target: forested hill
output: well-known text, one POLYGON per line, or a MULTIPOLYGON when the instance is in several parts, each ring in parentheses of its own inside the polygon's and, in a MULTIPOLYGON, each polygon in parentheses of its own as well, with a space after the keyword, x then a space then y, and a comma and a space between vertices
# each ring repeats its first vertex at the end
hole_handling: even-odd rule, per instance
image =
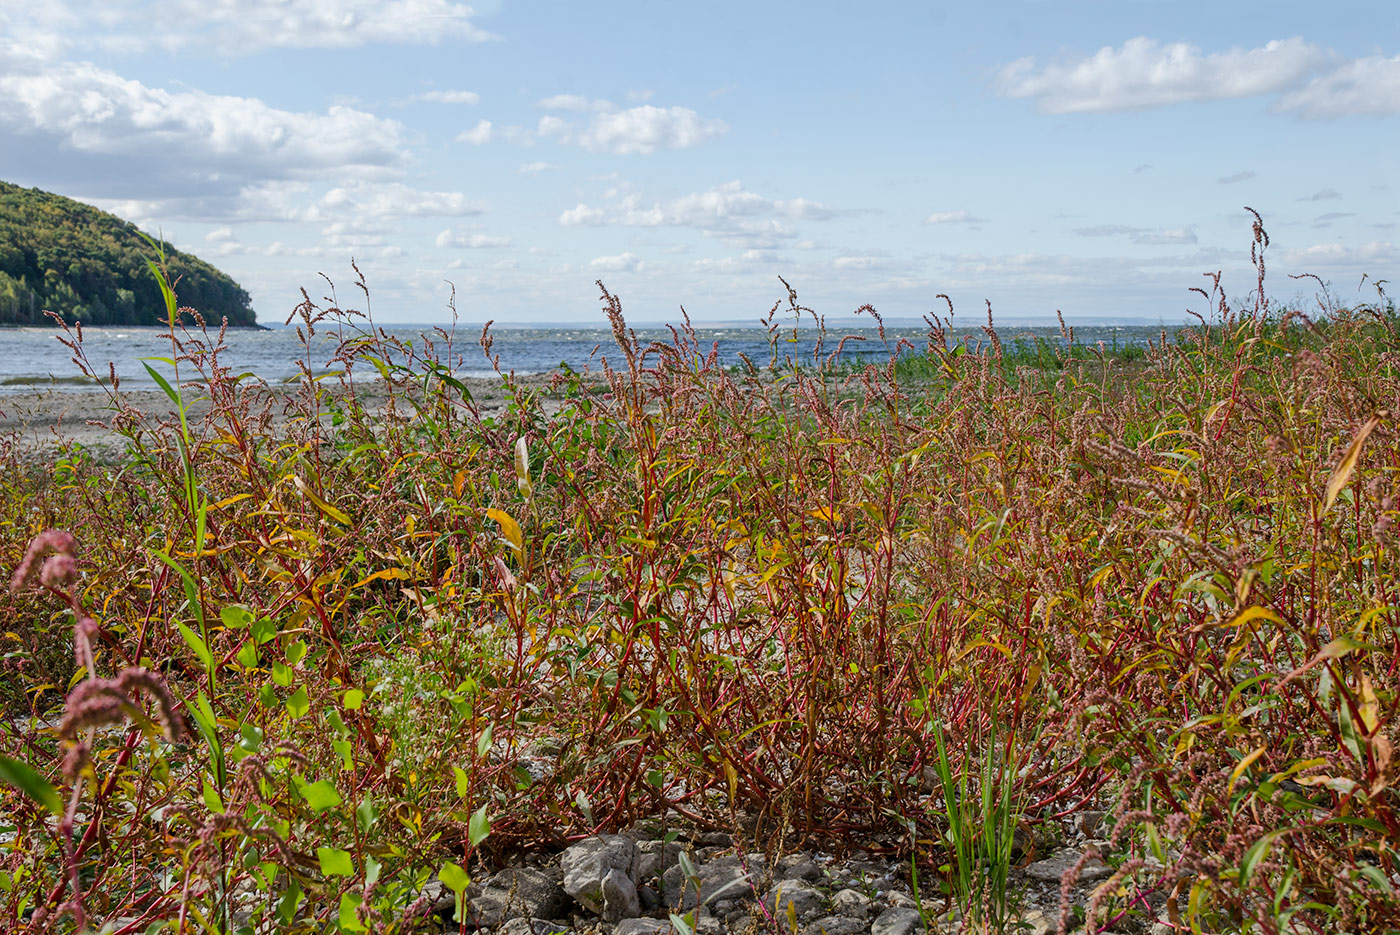
MULTIPOLYGON (((156 280, 146 265, 153 252, 135 226, 89 205, 36 189, 25 189, 0 180, 0 324, 36 324, 46 322, 45 310, 87 325, 155 325, 165 322, 164 304, 156 280)), ((230 278, 198 258, 167 248, 168 267, 180 305, 194 308, 214 327, 226 316, 231 327, 257 325, 247 292, 230 278)))

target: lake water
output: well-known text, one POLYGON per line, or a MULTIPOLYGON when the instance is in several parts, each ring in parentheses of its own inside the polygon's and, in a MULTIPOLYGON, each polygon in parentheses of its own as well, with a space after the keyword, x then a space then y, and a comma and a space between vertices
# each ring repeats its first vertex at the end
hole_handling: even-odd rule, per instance
MULTIPOLYGON (((563 363, 578 371, 600 369, 604 356, 614 368, 626 365, 607 328, 502 328, 491 331, 502 370, 525 374, 550 372, 563 363)), ((71 360, 71 352, 57 339, 61 332, 51 327, 0 328, 0 394, 50 389, 83 391, 91 386, 71 360)), ((162 328, 112 327, 84 329, 84 348, 95 369, 105 377, 110 361, 125 387, 155 387, 141 359, 171 356, 168 333, 162 328)), ((299 373, 295 362, 308 356, 293 327, 268 330, 229 330, 221 362, 235 373, 249 372, 271 383, 295 379, 299 373)), ((741 352, 759 366, 766 365, 774 352, 810 362, 817 336, 813 329, 801 329, 794 342, 791 327, 779 329, 774 346, 763 328, 737 326, 696 329, 703 354, 717 341, 719 361, 727 365, 739 364, 741 352)), ((901 339, 909 340, 920 353, 927 345, 926 329, 887 329, 885 343, 873 328, 829 332, 823 343, 823 357, 835 350, 842 334, 853 334, 865 340, 847 342, 842 360, 853 363, 865 358, 884 362, 901 339)), ((451 368, 464 377, 488 377, 493 373, 478 344, 480 326, 459 326, 452 338, 451 368)), ((1076 342, 1121 347, 1158 339, 1160 326, 1077 327, 1076 342)), ((308 359, 314 372, 331 370, 337 334, 332 329, 315 334, 308 359)), ((395 326, 385 330, 421 350, 426 332, 447 364, 446 342, 428 326, 395 326)), ((1060 343, 1059 327, 998 328, 999 337, 1008 347, 1019 337, 1060 343)), ((673 337, 667 328, 637 328, 636 333, 643 346, 652 341, 671 343, 673 337)), ((951 333, 950 339, 986 343, 987 337, 977 327, 951 333)), ((374 376, 374 370, 365 364, 365 378, 374 376)), ((168 374, 165 364, 156 368, 168 374)))

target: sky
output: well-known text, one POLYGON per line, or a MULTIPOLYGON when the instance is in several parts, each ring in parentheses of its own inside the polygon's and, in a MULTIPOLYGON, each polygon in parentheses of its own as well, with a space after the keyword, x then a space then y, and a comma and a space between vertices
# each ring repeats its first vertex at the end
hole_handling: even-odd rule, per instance
POLYGON ((597 279, 620 297, 629 320, 757 321, 794 286, 802 303, 837 323, 867 302, 889 318, 917 318, 952 301, 962 324, 984 322, 989 301, 999 321, 1177 321, 1211 309, 1191 287, 1210 287, 1215 271, 1233 302, 1250 302, 1257 278, 1249 263, 1253 207, 1269 232, 1266 291, 1273 300, 1315 308, 1318 276, 1341 305, 1376 298, 1373 280, 1400 278, 1400 20, 1392 1, 1331 3, 1162 0, 871 3, 649 2, 373 0, 0 0, 0 179, 94 203, 221 267, 250 291, 260 322, 281 323, 306 291, 363 308, 351 260, 363 273, 377 322, 446 322, 452 301, 462 322, 602 324, 597 279))

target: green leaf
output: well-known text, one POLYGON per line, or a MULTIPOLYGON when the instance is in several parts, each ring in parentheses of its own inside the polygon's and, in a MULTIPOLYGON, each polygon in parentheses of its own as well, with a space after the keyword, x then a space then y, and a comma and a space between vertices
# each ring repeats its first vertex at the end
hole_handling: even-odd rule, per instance
POLYGON ((317 857, 323 874, 327 876, 354 876, 354 869, 352 857, 349 852, 328 846, 316 847, 317 857))
POLYGON ((478 845, 490 835, 490 822, 487 812, 487 806, 483 805, 472 814, 469 821, 468 834, 469 843, 474 847, 478 845))
POLYGON ((256 667, 259 660, 259 656, 255 642, 250 640, 245 642, 240 648, 236 656, 237 661, 246 668, 251 669, 256 667))
POLYGON ((340 758, 342 768, 349 770, 353 769, 354 765, 352 757, 352 745, 349 741, 336 739, 331 741, 331 745, 333 749, 340 758))
MULTIPOLYGON (((154 381, 178 407, 183 407, 180 395, 165 378, 148 363, 143 360, 143 366, 154 381)), ((159 360, 170 360, 167 358, 149 358, 159 360)))
POLYGON ((51 783, 26 763, 0 755, 0 780, 18 789, 56 816, 63 815, 63 805, 59 793, 51 783))
POLYGON ((367 854, 365 857, 365 881, 366 885, 372 887, 377 883, 381 872, 382 866, 373 856, 367 854))
POLYGON ((275 637, 278 631, 278 624, 274 621, 265 617, 254 621, 251 628, 253 637, 256 643, 261 644, 265 643, 275 637))
POLYGON ((232 629, 243 629, 251 626, 255 618, 247 606, 235 604, 224 607, 220 612, 220 618, 224 625, 232 629))
POLYGON ((218 792, 210 781, 207 775, 202 775, 202 798, 207 808, 212 812, 216 814, 223 814, 226 809, 220 797, 218 792))
POLYGON ((1286 828, 1272 831, 1267 833, 1248 848, 1241 862, 1240 869, 1240 886, 1242 890, 1247 890, 1251 876, 1258 865, 1266 858, 1272 844, 1276 839, 1291 832, 1293 829, 1286 828))
POLYGON ((449 861, 442 866, 438 873, 437 878, 445 885, 456 894, 461 894, 470 883, 470 878, 466 871, 458 865, 449 861))
POLYGON ((467 773, 459 767, 455 766, 452 767, 455 778, 455 786, 457 795, 461 798, 465 798, 470 788, 470 782, 467 773))
POLYGON ((357 894, 347 892, 341 895, 338 914, 338 922, 340 930, 350 932, 364 932, 368 930, 358 919, 356 913, 363 901, 363 897, 357 894))
POLYGON ((214 665, 212 654, 204 640, 184 623, 177 622, 177 627, 186 643, 193 651, 206 670, 211 670, 214 665))
POLYGON ((277 913, 279 920, 285 925, 290 925, 294 918, 296 909, 301 899, 302 893, 302 888, 294 876, 289 882, 288 887, 283 897, 279 902, 277 913))
POLYGON ((295 692, 286 700, 286 707, 293 718, 300 718, 306 715, 309 711, 309 700, 305 686, 299 686, 295 692))
POLYGON ((274 661, 272 667, 272 678, 275 683, 282 687, 286 687, 290 686, 293 676, 291 669, 280 661, 274 661))
POLYGON ((289 645, 286 650, 286 659, 289 666, 296 666, 306 654, 308 647, 304 641, 298 640, 289 645))
POLYGON ((324 780, 302 786, 300 791, 309 806, 314 810, 319 812, 331 808, 339 806, 343 800, 331 782, 324 780))
POLYGON ((357 823, 362 833, 367 833, 373 828, 377 821, 376 812, 372 798, 367 796, 357 807, 355 812, 357 823))
POLYGON ((680 935, 693 935, 694 930, 692 922, 693 914, 687 913, 683 915, 672 913, 669 916, 670 921, 676 932, 680 935))
POLYGON ((359 710, 366 694, 362 690, 353 688, 346 691, 343 696, 343 703, 347 710, 359 710))
POLYGON ((492 742, 492 729, 489 724, 477 738, 477 752, 479 757, 485 757, 490 750, 492 742))

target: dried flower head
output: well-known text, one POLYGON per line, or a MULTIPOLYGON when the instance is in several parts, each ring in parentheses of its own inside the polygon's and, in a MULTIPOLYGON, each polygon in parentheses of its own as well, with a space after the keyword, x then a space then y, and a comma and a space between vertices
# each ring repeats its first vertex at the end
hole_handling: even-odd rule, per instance
POLYGON ((11 594, 33 586, 36 576, 45 584, 49 584, 47 578, 51 573, 56 580, 66 572, 65 566, 57 566, 50 573, 47 562, 40 561, 52 555, 67 556, 70 560, 76 558, 77 542, 74 536, 66 530, 49 529, 34 537, 31 541, 20 564, 13 575, 10 586, 11 594))

